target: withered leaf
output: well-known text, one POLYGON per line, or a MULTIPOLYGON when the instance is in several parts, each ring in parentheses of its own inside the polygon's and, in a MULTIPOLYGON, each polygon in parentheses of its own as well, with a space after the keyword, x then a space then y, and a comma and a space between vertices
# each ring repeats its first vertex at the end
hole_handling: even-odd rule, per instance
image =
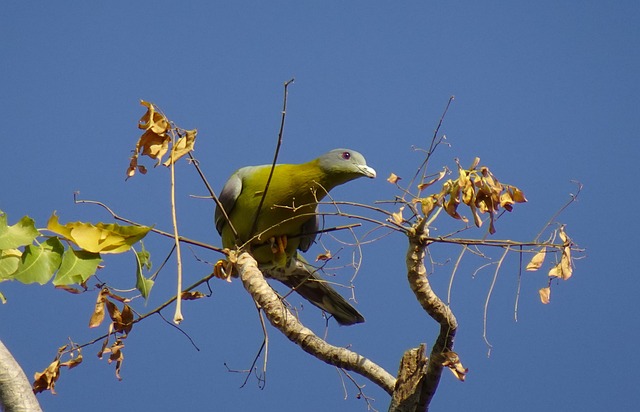
POLYGON ((182 297, 181 295, 182 300, 195 300, 206 297, 207 295, 199 291, 184 291, 186 292, 182 292, 182 297))
POLYGON ((109 292, 108 288, 103 288, 100 292, 96 301, 95 307, 89 322, 89 327, 94 328, 100 325, 104 319, 105 314, 104 309, 104 305, 109 292))
POLYGON ((539 289, 539 293, 540 299, 543 304, 547 304, 550 303, 550 287, 546 287, 539 289))
POLYGON ((562 266, 560 263, 556 265, 548 272, 548 276, 551 277, 556 277, 563 278, 562 267, 562 266))
POLYGON ((399 225, 403 223, 404 220, 402 214, 404 207, 403 205, 398 211, 391 214, 392 221, 399 225))
POLYGON ((325 252, 320 254, 316 257, 316 262, 319 261, 327 261, 331 259, 332 257, 331 251, 329 250, 325 250, 325 252))
POLYGON ((455 352, 446 352, 441 354, 444 358, 442 366, 448 367, 457 379, 461 381, 464 381, 469 370, 463 366, 457 353, 455 352))
POLYGON ((499 202, 501 207, 510 212, 512 211, 513 207, 514 201, 511 195, 507 190, 500 195, 499 202))
POLYGON ((156 106, 152 103, 141 100, 141 105, 147 107, 147 111, 141 118, 138 123, 138 127, 143 130, 151 130, 157 134, 163 134, 169 129, 170 125, 168 119, 163 115, 157 111, 156 106))
POLYGON ((197 129, 186 131, 184 135, 178 139, 172 148, 170 156, 163 164, 165 166, 170 166, 171 164, 176 162, 182 157, 194 150, 195 139, 197 134, 197 129))
POLYGON ((430 180, 426 182, 424 182, 418 185, 418 189, 421 191, 441 180, 447 174, 448 170, 445 166, 442 171, 438 173, 435 177, 430 180))
POLYGON ((56 359, 42 372, 36 372, 34 375, 33 391, 37 394, 46 390, 50 390, 52 394, 56 393, 54 389, 55 388, 55 384, 58 379, 60 375, 60 360, 56 359))
POLYGON ((543 247, 540 251, 536 253, 526 267, 527 272, 528 271, 536 271, 541 267, 544 262, 546 254, 546 247, 543 247))
POLYGON ((387 179, 388 182, 392 184, 396 184, 400 179, 401 181, 401 177, 397 176, 395 173, 391 173, 389 177, 387 179))

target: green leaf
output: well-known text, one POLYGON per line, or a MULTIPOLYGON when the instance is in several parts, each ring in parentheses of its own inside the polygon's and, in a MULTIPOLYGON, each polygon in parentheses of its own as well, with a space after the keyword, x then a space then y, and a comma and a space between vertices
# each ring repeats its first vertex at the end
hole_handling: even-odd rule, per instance
POLYGON ((100 254, 68 248, 62 256, 62 263, 52 283, 56 286, 63 285, 82 284, 96 272, 98 266, 102 260, 100 254))
POLYGON ((18 247, 27 245, 32 243, 35 238, 41 234, 38 231, 35 227, 35 223, 33 219, 25 216, 13 226, 7 226, 7 215, 0 211, 0 250, 9 249, 13 249, 18 247))
POLYGON ((142 272, 143 268, 143 265, 150 268, 151 263, 149 259, 149 254, 143 247, 143 251, 135 253, 136 261, 136 287, 144 298, 148 299, 150 291, 154 284, 154 280, 144 277, 142 272))
POLYGON ((116 224, 110 224, 100 223, 94 224, 82 222, 70 222, 63 225, 59 223, 57 214, 53 213, 48 222, 47 229, 62 236, 77 245, 84 250, 95 253, 121 253, 129 250, 132 245, 144 238, 151 229, 151 227, 141 226, 123 226, 116 224))
POLYGON ((34 283, 44 284, 48 282, 54 273, 60 266, 64 249, 63 245, 57 237, 53 237, 38 245, 30 245, 26 246, 17 270, 13 275, 13 278, 27 284, 34 283))
POLYGON ((13 274, 17 269, 22 255, 21 251, 17 249, 10 249, 6 250, 0 250, 0 280, 6 280, 11 278, 13 274))

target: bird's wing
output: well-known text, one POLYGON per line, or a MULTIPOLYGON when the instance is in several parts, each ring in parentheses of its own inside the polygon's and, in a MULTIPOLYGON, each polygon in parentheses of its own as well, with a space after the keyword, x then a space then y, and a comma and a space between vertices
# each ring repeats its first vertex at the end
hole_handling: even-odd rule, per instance
POLYGON ((311 246, 315 241, 319 227, 319 223, 318 207, 315 211, 316 214, 309 219, 303 224, 302 229, 302 235, 300 239, 300 243, 298 247, 302 252, 306 252, 311 246))
MULTIPOLYGON (((233 174, 226 182, 219 196, 219 201, 227 215, 229 216, 242 190, 242 177, 244 172, 241 168, 233 174)), ((226 219, 219 206, 215 210, 215 225, 219 234, 222 234, 223 227, 227 223, 226 219)))

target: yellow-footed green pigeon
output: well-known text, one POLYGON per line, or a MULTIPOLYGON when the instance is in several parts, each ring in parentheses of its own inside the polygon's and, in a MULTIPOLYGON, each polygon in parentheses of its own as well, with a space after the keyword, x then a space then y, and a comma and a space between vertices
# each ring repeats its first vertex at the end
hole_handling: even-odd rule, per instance
POLYGON ((367 165, 363 156, 358 152, 347 149, 335 149, 311 161, 300 164, 276 164, 262 207, 258 210, 272 165, 250 166, 239 169, 228 180, 221 191, 219 199, 238 235, 237 241, 220 207, 216 208, 215 221, 217 231, 221 234, 223 247, 230 248, 250 242, 251 252, 265 276, 277 279, 293 289, 314 305, 329 313, 343 326, 364 322, 363 316, 317 274, 317 269, 307 263, 297 251, 306 252, 314 242, 319 228, 319 217, 317 213, 317 203, 334 187, 363 176, 374 178, 376 174, 375 170, 367 165))

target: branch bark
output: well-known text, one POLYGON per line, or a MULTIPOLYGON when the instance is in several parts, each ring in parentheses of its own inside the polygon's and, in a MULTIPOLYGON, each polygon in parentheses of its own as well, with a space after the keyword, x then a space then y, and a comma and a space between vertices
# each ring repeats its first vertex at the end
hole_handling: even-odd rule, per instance
POLYGON ((2 342, 0 340, 0 404, 2 411, 9 412, 28 411, 41 412, 40 406, 32 390, 31 385, 22 369, 2 342))
POLYGON ((316 335, 302 324, 288 309, 266 281, 257 266, 256 262, 249 253, 243 252, 238 256, 236 266, 243 285, 264 312, 270 323, 304 351, 321 360, 331 365, 357 373, 369 379, 391 395, 394 390, 396 379, 384 369, 375 363, 353 351, 331 345, 316 335))
POLYGON ((430 243, 426 229, 426 220, 422 219, 408 232, 409 246, 406 258, 408 279, 410 286, 418 301, 429 316, 440 324, 440 332, 433 346, 428 360, 424 359, 424 346, 405 353, 401 364, 399 373, 399 383, 396 388, 390 411, 427 411, 430 403, 438 387, 447 353, 452 352, 455 334, 457 329, 457 321, 451 310, 435 293, 431 287, 427 277, 424 262, 426 248, 430 243), (422 362, 426 363, 423 379, 417 379, 417 371, 422 371, 422 362), (412 379, 400 379, 404 375, 413 376, 412 379))

